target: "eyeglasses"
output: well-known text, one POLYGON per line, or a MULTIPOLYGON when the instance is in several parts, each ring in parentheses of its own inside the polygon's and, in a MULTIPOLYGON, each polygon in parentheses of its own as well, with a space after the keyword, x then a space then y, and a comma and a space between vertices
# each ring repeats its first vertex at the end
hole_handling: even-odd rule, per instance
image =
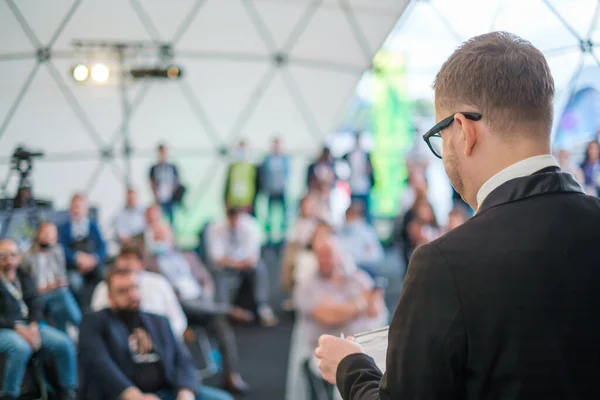
POLYGON ((442 120, 433 127, 426 133, 423 136, 423 138, 434 155, 442 160, 442 138, 440 132, 450 126, 454 120, 455 115, 460 113, 468 119, 474 121, 478 121, 482 119, 482 115, 478 113, 468 112, 459 112, 459 113, 455 113, 446 118, 442 120))
POLYGON ((10 258, 14 258, 18 257, 19 254, 16 252, 2 252, 4 253, 0 253, 0 260, 5 260, 10 258))

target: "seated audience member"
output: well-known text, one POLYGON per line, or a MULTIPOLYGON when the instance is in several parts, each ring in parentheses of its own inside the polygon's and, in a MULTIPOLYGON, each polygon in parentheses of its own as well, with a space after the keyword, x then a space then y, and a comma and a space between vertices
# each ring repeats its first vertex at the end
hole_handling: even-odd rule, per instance
POLYGON ((600 196, 600 145, 596 140, 592 140, 587 146, 583 162, 580 166, 583 177, 583 181, 582 183, 587 193, 594 196, 600 196))
POLYGON ((24 256, 22 267, 27 274, 34 280, 37 290, 41 309, 48 312, 55 326, 62 331, 66 333, 67 322, 77 327, 81 320, 81 312, 77 303, 68 287, 65 256, 62 248, 57 242, 57 227, 51 222, 42 222, 39 226, 31 248, 24 256))
POLYGON ((136 191, 132 188, 128 188, 125 208, 118 214, 115 220, 115 228, 119 241, 123 245, 137 245, 141 244, 146 225, 145 219, 144 210, 137 205, 137 196, 136 191))
POLYGON ((214 400, 233 399, 228 393, 199 385, 192 359, 184 344, 174 336, 168 321, 165 317, 140 311, 141 297, 138 274, 134 271, 115 268, 110 270, 106 277, 110 307, 84 316, 81 326, 80 355, 84 374, 82 381, 82 397, 89 400, 114 400, 118 399, 131 400, 157 399, 166 400, 214 400))
POLYGON ((315 199, 310 196, 305 196, 300 202, 300 213, 299 217, 296 221, 293 231, 287 243, 282 260, 280 276, 280 286, 287 294, 291 293, 293 283, 294 265, 298 254, 309 247, 315 230, 319 222, 316 216, 316 206, 315 199))
POLYGON ((333 217, 331 194, 332 190, 332 182, 327 180, 314 180, 309 189, 308 195, 314 203, 314 214, 319 219, 332 223, 333 217))
POLYGON ((31 279, 22 269, 18 267, 20 256, 16 242, 8 239, 1 239, 0 246, 0 353, 5 356, 5 366, 0 398, 6 400, 19 398, 22 381, 29 361, 32 355, 39 352, 45 357, 50 356, 56 361, 59 385, 58 392, 58 400, 76 399, 77 377, 77 364, 75 348, 72 342, 66 334, 52 327, 42 324, 38 324, 42 318, 42 310, 39 304, 35 284, 31 279))
POLYGON ((318 264, 318 273, 310 279, 300 284, 295 292, 295 299, 298 315, 298 322, 302 327, 303 334, 301 338, 305 352, 304 372, 312 383, 312 387, 319 385, 325 387, 331 394, 333 387, 329 385, 325 385, 316 366, 313 361, 311 349, 318 344, 318 339, 323 333, 338 336, 342 334, 351 335, 387 325, 387 312, 381 290, 375 289, 373 280, 364 272, 359 270, 349 273, 344 271, 341 254, 334 239, 330 235, 315 243, 314 250, 318 264))
POLYGON ((384 258, 384 251, 376 232, 373 227, 365 219, 362 204, 358 203, 353 203, 346 212, 346 222, 338 234, 341 247, 352 256, 357 266, 373 277, 375 277, 379 274, 380 266, 384 258))
POLYGON ((145 229, 143 237, 144 237, 144 247, 147 251, 153 245, 153 241, 154 229, 159 225, 163 223, 161 208, 158 204, 153 204, 148 207, 145 211, 145 229))
MULTIPOLYGON (((168 281, 162 275, 146 271, 143 264, 143 257, 140 249, 133 247, 124 247, 114 263, 114 268, 125 270, 132 270, 138 273, 138 281, 141 298, 140 306, 142 311, 164 316, 169 320, 170 325, 175 337, 182 338, 188 324, 186 317, 181 307, 173 289, 168 281)), ((110 307, 107 284, 104 280, 98 284, 92 296, 91 307, 92 311, 98 311, 110 307)))
POLYGON ((448 222, 447 226, 446 231, 450 231, 456 228, 466 222, 469 218, 469 213, 463 206, 457 205, 450 212, 448 216, 448 222))
POLYGON ((208 246, 209 258, 216 272, 217 296, 219 301, 229 303, 231 301, 228 277, 233 276, 242 280, 240 288, 249 287, 260 323, 265 326, 275 326, 278 321, 268 303, 269 295, 269 283, 266 267, 261 260, 260 228, 257 221, 253 217, 239 209, 231 208, 227 212, 226 219, 212 224, 209 228, 208 235, 208 246))
POLYGON ((248 391, 248 386, 239 375, 237 349, 235 335, 227 319, 231 307, 226 303, 215 303, 214 298, 214 286, 211 275, 201 265, 203 279, 199 281, 193 273, 187 258, 180 252, 173 247, 173 237, 168 225, 164 224, 155 225, 153 247, 149 250, 161 274, 166 277, 174 288, 182 308, 191 326, 199 326, 206 327, 210 334, 217 339, 223 358, 223 368, 225 377, 225 386, 230 392, 241 393, 248 391))
POLYGON ((584 177, 583 172, 577 165, 572 162, 570 155, 568 151, 564 149, 560 149, 556 154, 556 158, 559 164, 562 171, 572 174, 579 183, 582 184, 584 183, 584 177))
POLYGON ((418 246, 429 242, 437 238, 441 233, 432 207, 428 200, 426 192, 420 192, 417 196, 411 209, 404 217, 402 232, 404 254, 407 265, 411 255, 418 246))
POLYGON ((106 246, 97 222, 90 220, 87 199, 83 194, 76 194, 71 198, 70 213, 70 219, 59 227, 59 240, 64 250, 66 258, 68 275, 71 288, 84 312, 88 308, 92 293, 97 284, 102 280, 103 271, 106 254, 106 246))

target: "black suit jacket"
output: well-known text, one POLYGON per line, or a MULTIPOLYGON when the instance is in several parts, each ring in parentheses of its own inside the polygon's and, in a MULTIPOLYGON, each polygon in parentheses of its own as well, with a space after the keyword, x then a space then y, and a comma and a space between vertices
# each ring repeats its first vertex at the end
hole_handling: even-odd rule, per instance
POLYGON ((425 400, 482 399, 600 399, 600 266, 598 262, 598 248, 600 236, 600 200, 585 195, 570 174, 561 173, 557 170, 544 170, 530 176, 509 181, 490 193, 475 216, 463 225, 431 243, 418 248, 411 259, 399 304, 390 326, 386 373, 383 377, 371 358, 362 354, 352 355, 341 361, 337 373, 337 383, 344 399, 425 400))
MULTIPOLYGON (((118 316, 109 309, 105 309, 94 313, 87 314, 81 323, 79 339, 81 364, 83 376, 80 388, 80 398, 88 400, 110 400, 117 399, 124 390, 133 385, 135 370, 128 343, 129 333, 125 325, 118 316)), ((141 312, 141 318, 144 326, 151 338, 156 352, 162 361, 165 373, 166 381, 171 389, 176 390, 184 388, 195 390, 199 384, 191 356, 181 341, 177 340, 172 333, 168 320, 164 317, 153 314, 141 312)))

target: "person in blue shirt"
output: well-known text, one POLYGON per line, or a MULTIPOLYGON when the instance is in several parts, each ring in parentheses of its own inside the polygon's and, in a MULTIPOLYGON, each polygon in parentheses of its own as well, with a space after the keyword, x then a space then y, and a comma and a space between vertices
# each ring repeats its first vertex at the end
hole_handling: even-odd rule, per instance
POLYGON ((70 287, 77 299, 82 309, 85 310, 89 307, 91 296, 96 285, 101 281, 107 252, 106 245, 97 222, 90 219, 88 201, 84 194, 78 193, 72 197, 70 205, 70 219, 59 226, 58 230, 60 243, 64 250, 70 287))

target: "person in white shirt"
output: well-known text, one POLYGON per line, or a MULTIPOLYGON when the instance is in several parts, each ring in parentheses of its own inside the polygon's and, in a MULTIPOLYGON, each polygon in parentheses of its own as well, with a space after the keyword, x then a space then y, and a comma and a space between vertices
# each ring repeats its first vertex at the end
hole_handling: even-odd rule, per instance
MULTIPOLYGON (((181 307, 173 289, 168 280, 159 274, 146 271, 143 266, 141 253, 136 248, 130 247, 126 247, 121 252, 115 261, 115 268, 124 269, 130 269, 139 272, 141 299, 141 307, 142 311, 148 312, 164 316, 168 319, 174 334, 178 338, 183 338, 183 335, 188 325, 187 319, 181 307)), ((92 296, 91 307, 92 311, 98 311, 103 309, 109 307, 108 291, 106 283, 103 281, 97 285, 92 296)))
POLYGON ((131 243, 134 239, 143 235, 146 226, 144 212, 143 208, 139 208, 137 205, 137 196, 136 191, 132 188, 128 188, 127 191, 126 206, 117 216, 115 220, 115 228, 119 241, 122 245, 131 243))
POLYGON ((240 288, 248 287, 256 308, 256 313, 262 326, 275 326, 278 321, 268 303, 269 295, 269 282, 266 267, 261 260, 261 233, 259 224, 253 217, 237 208, 229 208, 225 219, 209 226, 207 234, 209 259, 216 271, 217 295, 220 302, 231 303, 229 281, 228 277, 233 276, 242 280, 240 288))

